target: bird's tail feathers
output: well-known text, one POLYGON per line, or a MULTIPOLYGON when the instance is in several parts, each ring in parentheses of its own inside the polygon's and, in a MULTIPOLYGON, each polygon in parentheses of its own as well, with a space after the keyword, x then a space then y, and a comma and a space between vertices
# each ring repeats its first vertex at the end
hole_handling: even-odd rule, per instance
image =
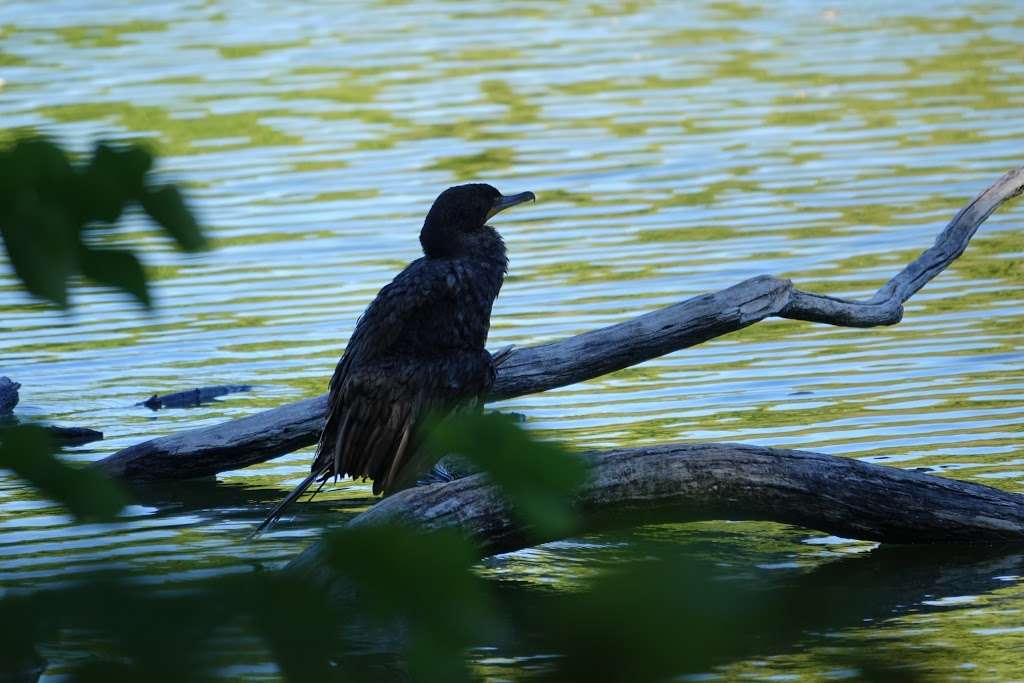
POLYGON ((314 470, 271 511, 263 522, 248 536, 248 540, 251 540, 260 534, 276 522, 283 514, 287 507, 297 500, 309 487, 314 481, 328 470, 330 466, 326 466, 314 470))

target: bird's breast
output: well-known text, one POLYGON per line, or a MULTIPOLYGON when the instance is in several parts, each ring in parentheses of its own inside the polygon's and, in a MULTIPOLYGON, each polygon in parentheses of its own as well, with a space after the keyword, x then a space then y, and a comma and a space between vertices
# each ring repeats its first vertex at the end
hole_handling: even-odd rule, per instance
POLYGON ((499 292, 503 279, 503 272, 477 263, 453 262, 446 276, 446 284, 449 290, 449 296, 441 298, 436 306, 432 306, 423 312, 425 319, 412 326, 420 336, 418 342, 421 348, 433 350, 441 354, 457 350, 482 350, 485 346, 489 330, 492 305, 499 292))

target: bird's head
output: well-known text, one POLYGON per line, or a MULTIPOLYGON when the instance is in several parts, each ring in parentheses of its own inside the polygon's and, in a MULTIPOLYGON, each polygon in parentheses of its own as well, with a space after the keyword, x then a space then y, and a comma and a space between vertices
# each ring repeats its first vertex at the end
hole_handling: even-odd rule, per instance
POLYGON ((429 257, 451 257, 460 255, 474 238, 474 234, 484 227, 489 219, 502 210, 536 198, 532 191, 506 196, 489 184, 476 183, 450 187, 441 193, 434 202, 426 217, 420 236, 424 252, 429 257))

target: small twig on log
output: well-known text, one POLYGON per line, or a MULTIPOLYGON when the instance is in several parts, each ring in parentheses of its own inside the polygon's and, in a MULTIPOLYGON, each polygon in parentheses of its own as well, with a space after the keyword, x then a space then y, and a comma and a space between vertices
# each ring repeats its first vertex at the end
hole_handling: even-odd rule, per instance
MULTIPOLYGON (((1024 167, 1007 173, 955 215, 934 244, 864 303, 800 291, 788 280, 767 276, 756 277, 715 293, 702 295, 611 326, 550 343, 513 350, 499 369, 491 400, 501 400, 580 382, 727 334, 773 316, 844 326, 867 327, 896 324, 902 317, 902 304, 961 254, 982 222, 998 207, 1024 190, 1024 167)), ((95 464, 115 476, 137 480, 197 478, 261 462, 316 442, 326 408, 326 394, 233 421, 153 439, 127 448, 95 464)))
MULTIPOLYGON (((1024 496, 981 485, 824 454, 733 444, 673 444, 633 448, 590 454, 590 476, 573 500, 581 522, 576 534, 651 523, 714 520, 762 520, 791 524, 843 537, 889 543, 999 543, 1024 541, 1024 496)), ((475 543, 483 556, 513 551, 557 538, 539 537, 534 530, 521 526, 502 494, 482 473, 447 483, 413 488, 384 499, 350 521, 349 526, 403 524, 426 530, 455 529, 475 543)), ((316 543, 289 564, 290 569, 326 576, 316 543)))

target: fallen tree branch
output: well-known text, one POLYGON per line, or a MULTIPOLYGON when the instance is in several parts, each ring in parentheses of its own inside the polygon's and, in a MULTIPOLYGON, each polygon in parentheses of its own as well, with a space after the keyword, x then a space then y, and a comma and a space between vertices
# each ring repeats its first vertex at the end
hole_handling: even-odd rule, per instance
MULTIPOLYGON (((964 250, 979 226, 1003 203, 1024 191, 1024 167, 1006 174, 957 213, 931 246, 864 303, 800 291, 788 280, 761 275, 715 293, 701 295, 611 326, 542 345, 516 349, 500 367, 491 400, 501 400, 583 381, 733 332, 772 316, 852 327, 869 327, 899 323, 904 302, 957 258, 964 250)), ((261 462, 316 442, 326 409, 326 394, 232 421, 158 438, 131 446, 95 463, 112 475, 132 480, 183 479, 207 476, 261 462)))
MULTIPOLYGON (((996 543, 1024 541, 1024 496, 986 486, 824 454, 726 443, 722 444, 678 444, 624 449, 590 454, 589 478, 575 496, 573 504, 581 519, 576 534, 652 523, 715 520, 761 520, 791 524, 844 537, 888 543, 996 543)), ((417 487, 383 499, 347 523, 351 526, 402 524, 426 530, 455 529, 477 545, 482 556, 513 551, 556 539, 542 536, 520 524, 500 490, 481 473, 448 483, 417 487)), ((288 568, 328 579, 317 542, 292 561, 288 568)))

